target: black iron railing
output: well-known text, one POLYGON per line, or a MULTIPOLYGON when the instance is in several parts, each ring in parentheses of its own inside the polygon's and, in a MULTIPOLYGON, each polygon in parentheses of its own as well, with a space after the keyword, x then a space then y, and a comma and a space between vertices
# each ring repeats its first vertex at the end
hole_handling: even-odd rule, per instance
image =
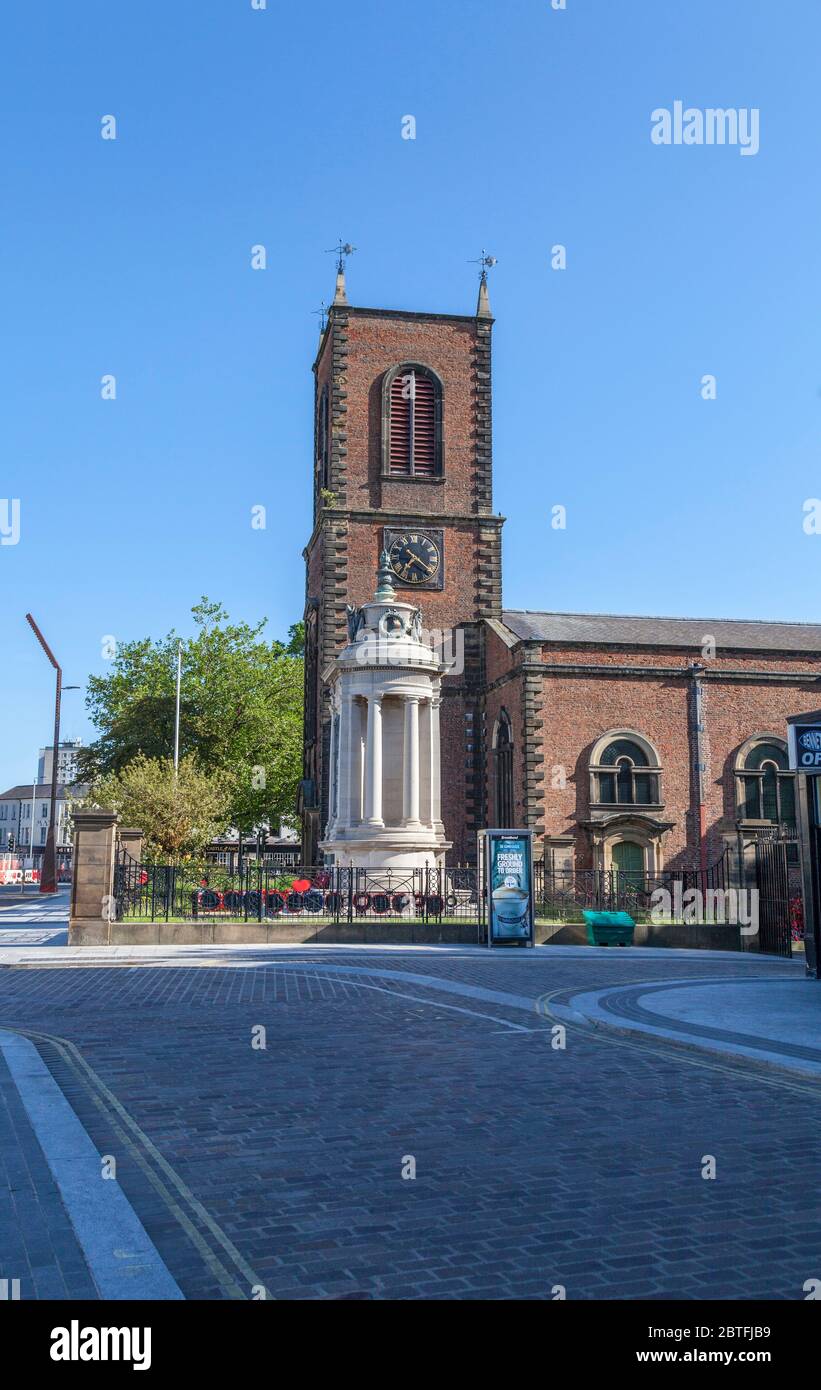
POLYGON ((477 923, 479 907, 476 894, 476 869, 466 868, 431 868, 411 870, 376 870, 361 868, 293 866, 285 870, 252 863, 234 874, 209 864, 202 873, 188 866, 137 862, 121 849, 115 869, 116 916, 118 920, 171 921, 283 921, 310 917, 318 922, 399 921, 454 923, 477 923))
MULTIPOLYGON (((443 940, 481 940, 484 904, 475 866, 404 870, 303 866, 281 869, 249 861, 239 874, 215 865, 138 863, 121 847, 116 863, 114 891, 117 920, 286 924, 301 921, 321 926, 360 926, 368 931, 381 925, 410 926, 420 925, 439 925, 443 940)), ((728 853, 708 869, 670 869, 651 875, 612 870, 555 870, 540 861, 534 867, 535 920, 542 923, 581 922, 584 908, 629 912, 637 922, 648 921, 659 907, 659 890, 665 890, 664 909, 673 921, 687 921, 688 892, 698 890, 702 907, 709 907, 709 897, 732 897, 738 880, 728 853)), ((745 949, 790 953, 790 937, 801 934, 800 894, 786 844, 768 844, 757 851, 756 872, 760 928, 741 941, 745 949)))
POLYGON ((673 912, 689 890, 696 889, 703 895, 723 891, 731 886, 730 854, 726 853, 708 869, 687 868, 664 870, 655 874, 637 873, 615 869, 555 870, 547 863, 535 864, 534 881, 536 915, 546 921, 579 921, 584 909, 628 912, 638 920, 646 919, 660 903, 659 889, 669 894, 669 906, 673 912))
MULTIPOLYGON (((230 921, 280 919, 308 916, 340 922, 362 920, 432 920, 476 921, 483 915, 475 866, 395 870, 309 866, 273 867, 251 862, 235 873, 209 863, 204 868, 136 861, 122 848, 114 871, 118 919, 169 920, 221 919, 230 921)), ((536 916, 550 922, 579 918, 582 909, 625 910, 640 917, 650 914, 656 889, 665 888, 674 900, 691 888, 719 890, 729 886, 728 856, 707 870, 672 870, 653 875, 638 875, 615 870, 555 870, 540 862, 533 866, 536 916)))

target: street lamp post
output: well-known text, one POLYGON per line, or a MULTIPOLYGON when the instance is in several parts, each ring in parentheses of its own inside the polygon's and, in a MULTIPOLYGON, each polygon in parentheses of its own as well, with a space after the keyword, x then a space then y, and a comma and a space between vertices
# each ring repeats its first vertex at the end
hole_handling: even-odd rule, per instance
POLYGON ((174 775, 175 783, 178 775, 179 755, 180 715, 181 678, 182 672, 182 641, 181 638, 178 642, 176 679, 174 748, 174 775))
MULTIPOLYGON (((62 684, 62 670, 31 614, 27 613, 26 619, 33 631, 56 673, 55 713, 49 823, 42 864, 40 883, 40 894, 57 892, 56 840, 56 809, 58 762, 62 684)), ((33 842, 34 826, 32 822, 31 833, 31 847, 33 863, 33 842)), ((65 689, 77 689, 81 687, 71 686, 65 689)))

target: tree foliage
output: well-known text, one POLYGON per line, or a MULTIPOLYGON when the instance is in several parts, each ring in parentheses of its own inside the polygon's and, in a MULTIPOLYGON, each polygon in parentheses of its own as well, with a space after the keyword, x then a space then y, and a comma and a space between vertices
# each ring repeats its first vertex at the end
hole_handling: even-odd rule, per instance
POLYGON ((190 755, 180 760, 178 773, 175 777, 173 759, 149 759, 141 752, 121 770, 101 777, 94 786, 91 799, 101 806, 110 807, 119 812, 122 824, 142 828, 148 857, 176 860, 194 855, 229 825, 231 778, 221 771, 203 772, 190 755))
MULTIPOLYGON (((203 774, 218 774, 227 799, 227 822, 246 831, 264 822, 276 826, 281 817, 293 817, 302 758, 303 624, 291 626, 288 643, 265 640, 264 624, 232 623, 222 606, 205 598, 192 609, 197 635, 182 641, 180 752, 203 774)), ((81 778, 96 785, 112 774, 120 774, 140 756, 152 762, 173 759, 178 634, 173 631, 161 639, 146 638, 119 644, 109 674, 90 677, 86 703, 99 736, 81 755, 81 778)))

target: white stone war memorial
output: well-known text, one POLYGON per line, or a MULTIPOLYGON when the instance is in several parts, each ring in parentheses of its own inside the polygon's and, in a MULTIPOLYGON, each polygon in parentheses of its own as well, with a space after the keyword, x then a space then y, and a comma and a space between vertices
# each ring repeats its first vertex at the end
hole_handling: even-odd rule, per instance
POLYGON ((359 608, 348 608, 348 642, 323 674, 331 689, 330 805, 327 833, 321 844, 326 864, 347 867, 408 870, 443 866, 447 849, 440 805, 440 744, 439 715, 444 664, 423 638, 421 609, 396 597, 388 554, 382 551, 374 599, 359 608))

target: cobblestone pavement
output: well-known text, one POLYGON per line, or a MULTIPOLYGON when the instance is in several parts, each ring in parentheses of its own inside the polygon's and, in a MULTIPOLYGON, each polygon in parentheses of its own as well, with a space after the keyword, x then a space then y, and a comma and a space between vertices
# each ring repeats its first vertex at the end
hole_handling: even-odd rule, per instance
MULTIPOLYGON (((821 1180, 817 1127, 818 1083, 778 1076, 757 1066, 691 1056, 677 1048, 569 1027, 563 1049, 536 1001, 614 985, 679 979, 788 978, 802 967, 779 961, 616 953, 438 951, 350 953, 297 948, 263 956, 243 951, 203 965, 0 968, 0 1025, 29 1034, 102 1155, 115 1155, 122 1188, 187 1299, 252 1298, 262 1285, 273 1298, 551 1298, 562 1285, 568 1298, 802 1299, 805 1280, 821 1277, 821 1221, 812 1200, 821 1180), (701 1176, 707 1154, 715 1158, 715 1179, 701 1176)), ((0 1278, 13 1275, 2 1246, 0 1278)))
POLYGON ((46 896, 41 898, 36 890, 28 887, 22 890, 14 886, 2 885, 0 889, 0 948, 28 945, 33 946, 66 946, 68 935, 68 916, 70 891, 67 886, 61 886, 54 897, 46 896))

